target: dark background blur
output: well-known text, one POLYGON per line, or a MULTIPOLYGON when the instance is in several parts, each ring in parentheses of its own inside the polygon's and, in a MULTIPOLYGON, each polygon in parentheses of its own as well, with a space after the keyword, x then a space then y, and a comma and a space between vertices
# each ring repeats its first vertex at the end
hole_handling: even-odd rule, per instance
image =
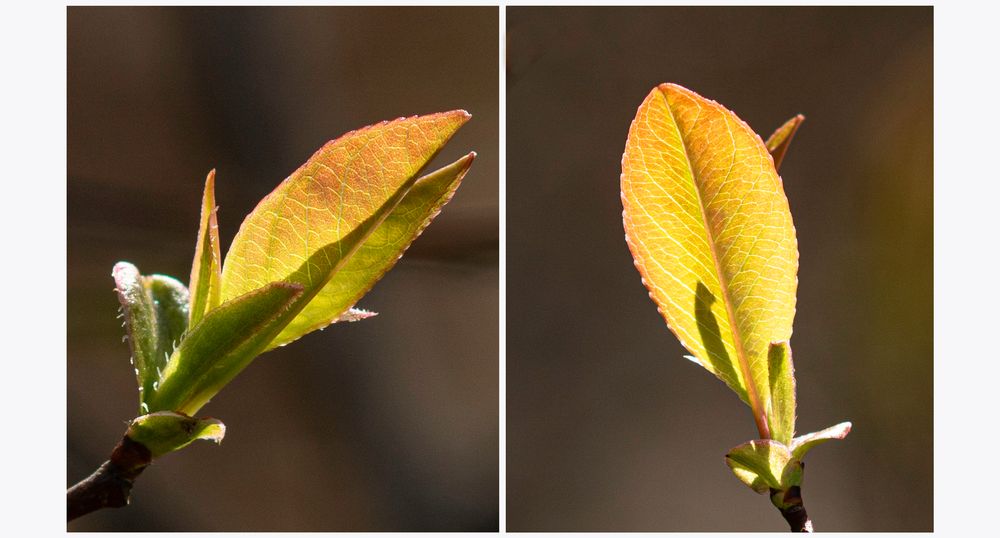
POLYGON ((110 271, 116 260, 130 260, 146 273, 166 273, 188 281, 206 172, 217 167, 217 198, 224 251, 247 211, 326 141, 367 124, 398 117, 464 108, 474 115, 431 166, 444 165, 473 149, 480 155, 451 203, 359 306, 380 312, 375 319, 332 327, 260 357, 202 411, 225 421, 229 432, 221 446, 199 443, 159 460, 139 479, 129 508, 92 513, 68 526, 72 530, 496 530, 498 523, 498 8, 171 9, 74 7, 68 13, 68 485, 82 479, 105 460, 137 409, 137 388, 122 335, 110 271))
POLYGON ((785 531, 788 527, 766 497, 756 495, 734 477, 722 458, 728 449, 756 436, 750 412, 724 384, 689 361, 647 296, 624 240, 619 189, 620 161, 630 123, 644 97, 659 82, 676 82, 727 106, 765 137, 796 112, 807 116, 781 169, 797 232, 801 257, 793 349, 799 390, 798 431, 806 433, 852 419, 855 429, 845 441, 828 443, 809 454, 802 495, 819 531, 932 531, 932 8, 508 8, 507 276, 507 514, 509 530, 646 530, 785 531))

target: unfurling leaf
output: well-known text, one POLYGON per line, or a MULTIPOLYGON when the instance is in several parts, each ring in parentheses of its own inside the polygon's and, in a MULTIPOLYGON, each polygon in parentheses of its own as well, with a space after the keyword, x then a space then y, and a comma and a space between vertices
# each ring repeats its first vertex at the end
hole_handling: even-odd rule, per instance
MULTIPOLYGON (((222 300, 226 301, 273 282, 290 282, 302 286, 303 292, 293 309, 297 315, 312 301, 401 202, 417 181, 419 172, 470 116, 463 110, 384 122, 349 133, 325 145, 263 200, 244 221, 230 248, 223 266, 222 300)), ((275 345, 293 340, 308 331, 323 326, 336 319, 354 303, 338 304, 334 301, 328 308, 310 309, 275 345)), ((361 288, 371 287, 367 279, 361 279, 361 288)), ((376 266, 373 271, 376 275, 381 268, 376 266)))
POLYGON ((773 157, 775 169, 779 170, 784 157, 798 128, 805 119, 803 115, 799 114, 787 121, 773 133, 766 142, 766 147, 773 157))
POLYGON ((793 459, 788 447, 781 443, 773 440, 754 440, 740 445, 730 450, 726 457, 726 462, 740 480, 759 493, 766 493, 771 489, 786 490, 790 487, 800 485, 802 476, 802 468, 801 463, 793 459))
POLYGON ((626 239, 645 284, 671 330, 702 366, 723 380, 750 406, 762 438, 770 438, 767 409, 772 408, 768 354, 771 343, 788 341, 792 333, 798 260, 795 233, 786 197, 771 157, 761 138, 731 111, 680 86, 665 83, 652 90, 641 105, 630 128, 622 163, 621 185, 626 239))
POLYGON ((251 362, 277 334, 293 315, 291 307, 302 294, 302 285, 277 282, 228 301, 208 313, 184 338, 163 371, 160 383, 148 405, 151 412, 164 410, 193 415, 228 382, 251 362))
POLYGON ((157 458, 167 453, 178 450, 197 440, 208 440, 220 444, 225 434, 225 425, 219 420, 210 418, 200 419, 173 412, 161 411, 140 416, 132 420, 126 433, 128 438, 143 445, 150 451, 152 458, 157 458))
POLYGON ((790 444, 794 435, 796 406, 794 370, 790 345, 786 342, 771 343, 768 354, 769 370, 769 383, 771 392, 770 407, 768 411, 768 421, 771 427, 772 438, 786 445, 790 444))
POLYGON ((259 354, 334 322, 365 319, 376 314, 352 307, 394 263, 453 195, 476 155, 472 153, 448 166, 422 177, 417 174, 470 116, 461 110, 385 122, 354 131, 326 144, 272 192, 245 219, 220 269, 220 247, 214 190, 215 170, 207 176, 202 202, 200 225, 191 275, 191 295, 158 302, 156 294, 167 283, 159 276, 143 277, 129 264, 116 265, 115 276, 130 325, 138 328, 140 382, 144 388, 143 412, 173 411, 191 416, 259 354), (183 314, 177 322, 153 311, 176 303, 183 314))
POLYGON ((844 422, 823 430, 803 435, 794 439, 790 447, 793 455, 797 459, 802 459, 807 452, 817 445, 830 440, 840 440, 845 438, 851 430, 852 426, 851 422, 844 422))
POLYGON ((115 281, 117 296, 122 307, 124 322, 140 389, 140 404, 147 401, 153 393, 160 372, 187 328, 189 294, 184 285, 170 277, 162 275, 143 276, 135 266, 127 262, 119 262, 114 266, 112 274, 115 281))
POLYGON ((219 305, 221 294, 221 263, 220 244, 214 188, 215 182, 215 170, 211 170, 206 179, 201 210, 201 218, 189 285, 191 295, 190 304, 190 325, 194 326, 209 311, 219 305))

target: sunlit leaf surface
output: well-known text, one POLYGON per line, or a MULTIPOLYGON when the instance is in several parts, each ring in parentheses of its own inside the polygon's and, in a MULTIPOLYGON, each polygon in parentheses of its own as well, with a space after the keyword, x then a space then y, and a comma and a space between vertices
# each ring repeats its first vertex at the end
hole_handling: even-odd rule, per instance
POLYGON ((771 156, 759 136, 734 114, 717 103, 672 83, 655 87, 642 103, 630 128, 623 159, 621 183, 626 239, 644 282, 669 327, 700 364, 725 382, 751 407, 762 438, 770 437, 767 414, 770 402, 768 354, 770 343, 790 340, 795 307, 797 248, 789 207, 771 156))
MULTIPOLYGON (((395 263, 412 242, 440 211, 441 207, 449 201, 471 165, 476 154, 472 153, 447 166, 419 179, 399 203, 337 271, 322 289, 269 346, 271 348, 287 344, 307 333, 341 320, 348 308, 355 304, 395 263)), ((347 320, 364 319, 356 315, 348 315, 347 320)))
POLYGON ((354 131, 326 144, 259 203, 244 221, 233 241, 224 263, 222 297, 226 301, 275 281, 290 281, 304 286, 306 296, 314 295, 326 282, 332 270, 356 245, 342 245, 339 250, 316 256, 324 247, 336 243, 360 226, 379 224, 370 222, 370 217, 381 209, 402 189, 409 189, 417 174, 469 117, 463 110, 384 122, 354 131))

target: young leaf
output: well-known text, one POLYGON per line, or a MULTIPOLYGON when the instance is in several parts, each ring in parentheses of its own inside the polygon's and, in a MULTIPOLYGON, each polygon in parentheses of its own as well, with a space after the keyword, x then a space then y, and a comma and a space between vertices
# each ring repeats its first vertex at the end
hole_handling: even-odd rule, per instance
POLYGON ((185 337, 168 362, 152 397, 148 402, 149 411, 173 411, 192 416, 230 380, 251 362, 288 322, 293 314, 290 307, 302 293, 302 285, 280 282, 276 282, 224 303, 207 314, 185 337))
POLYGON ((844 422, 820 431, 807 434, 796 438, 792 441, 791 448, 793 456, 797 459, 801 460, 807 452, 817 445, 830 440, 837 440, 844 439, 851 430, 852 426, 852 422, 844 422))
POLYGON ((225 434, 225 425, 220 421, 212 418, 200 419, 167 411, 161 411, 137 417, 130 424, 126 434, 128 438, 143 445, 150 451, 152 458, 157 458, 167 453, 178 450, 199 439, 213 441, 217 444, 221 442, 225 434))
POLYGON ((222 300, 226 301, 273 282, 282 281, 294 282, 304 287, 304 297, 311 298, 326 284, 337 265, 359 244, 349 245, 340 240, 362 225, 374 227, 381 221, 372 222, 370 217, 380 211, 391 211, 394 205, 386 207, 387 202, 395 198, 397 203, 411 186, 419 171, 470 117, 465 111, 452 111, 385 122, 354 131, 326 144, 303 165, 260 202, 242 224, 226 256, 223 268, 222 300), (325 247, 340 244, 339 250, 331 251, 325 247))
POLYGON ((794 435, 796 404, 794 371, 791 348, 788 342, 771 343, 768 354, 769 370, 769 382, 771 393, 771 403, 768 414, 768 420, 771 430, 772 438, 786 445, 790 444, 794 435))
MULTIPOLYGON (((272 348, 284 345, 310 332, 324 327, 341 319, 345 312, 373 287, 376 282, 395 264, 409 246, 451 198, 471 166, 476 153, 471 153, 457 161, 419 179, 386 218, 367 238, 333 275, 331 279, 268 347, 272 348)), ((364 319, 357 316, 349 316, 349 320, 364 319)))
POLYGON ((759 493, 765 493, 771 489, 782 490, 801 484, 802 469, 801 464, 793 459, 789 449, 782 443, 771 440, 754 440, 740 445, 730 450, 726 457, 726 462, 740 480, 759 493))
POLYGON ((127 262, 119 262, 114 266, 112 274, 116 285, 117 296, 122 307, 124 322, 140 389, 140 403, 147 401, 154 391, 154 386, 159 376, 159 370, 164 367, 169 356, 187 328, 189 294, 187 289, 180 282, 163 275, 142 276, 135 266, 127 262))
POLYGON ((805 119, 804 115, 799 114, 787 121, 772 134, 765 143, 766 147, 773 157, 775 169, 779 170, 784 157, 799 126, 805 119))
POLYGON ((770 401, 768 351, 771 342, 787 341, 791 335, 797 279, 797 246, 788 203, 771 157, 760 138, 731 111, 680 86, 665 83, 652 90, 638 110, 630 129, 622 163, 621 187, 626 238, 643 281, 671 330, 701 365, 724 381, 750 406, 762 438, 771 437, 766 414, 770 401))
POLYGON ((219 305, 221 293, 221 263, 220 244, 214 188, 216 170, 212 169, 206 179, 201 210, 201 218, 198 236, 190 278, 190 325, 194 326, 209 311, 219 305))

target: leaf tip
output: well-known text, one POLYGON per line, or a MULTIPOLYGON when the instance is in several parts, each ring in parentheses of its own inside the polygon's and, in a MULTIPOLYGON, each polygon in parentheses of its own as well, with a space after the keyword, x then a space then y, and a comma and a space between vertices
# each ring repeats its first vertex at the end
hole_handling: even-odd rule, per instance
POLYGON ((462 157, 453 164, 458 164, 461 169, 459 175, 462 176, 470 169, 472 164, 476 158, 478 154, 474 151, 472 151, 466 155, 462 157))
POLYGON ((377 312, 360 309, 351 308, 339 316, 333 323, 344 322, 355 322, 377 316, 377 312))
POLYGON ((853 424, 849 420, 839 424, 833 427, 839 430, 839 439, 845 438, 850 432, 852 428, 853 424))
POLYGON ((113 267, 112 273, 112 277, 116 280, 118 280, 120 276, 124 276, 125 273, 138 272, 136 266, 126 261, 118 261, 113 267))
POLYGON ((662 91, 687 89, 677 84, 670 82, 665 82, 667 83, 662 83, 657 86, 658 89, 662 91))

